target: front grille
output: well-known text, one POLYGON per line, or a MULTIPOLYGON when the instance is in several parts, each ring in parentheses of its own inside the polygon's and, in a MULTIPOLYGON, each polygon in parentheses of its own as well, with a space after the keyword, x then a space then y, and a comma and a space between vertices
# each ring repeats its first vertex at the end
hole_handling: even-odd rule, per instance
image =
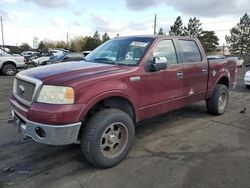
POLYGON ((36 86, 34 83, 28 82, 28 81, 17 78, 16 79, 16 89, 15 87, 16 92, 15 93, 18 98, 22 100, 24 100, 20 102, 22 102, 31 103, 32 101, 36 86))

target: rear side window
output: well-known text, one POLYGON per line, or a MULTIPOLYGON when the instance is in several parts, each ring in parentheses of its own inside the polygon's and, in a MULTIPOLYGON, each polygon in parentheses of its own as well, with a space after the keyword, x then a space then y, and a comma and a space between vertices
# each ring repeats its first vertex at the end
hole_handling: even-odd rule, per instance
POLYGON ((179 40, 182 50, 183 53, 184 63, 201 62, 202 59, 201 56, 199 49, 195 41, 189 40, 179 40))

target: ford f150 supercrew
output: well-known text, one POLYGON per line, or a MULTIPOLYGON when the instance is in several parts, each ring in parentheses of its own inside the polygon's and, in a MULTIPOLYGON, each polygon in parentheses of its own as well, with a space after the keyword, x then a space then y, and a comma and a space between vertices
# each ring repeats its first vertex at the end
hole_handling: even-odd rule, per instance
POLYGON ((195 38, 167 36, 132 36, 130 37, 120 37, 107 41, 89 54, 84 61, 51 65, 23 71, 16 75, 13 88, 13 95, 10 99, 14 121, 14 126, 24 135, 30 137, 37 142, 52 145, 63 145, 81 142, 81 149, 84 157, 94 165, 100 168, 112 167, 122 161, 128 153, 135 136, 135 125, 142 120, 188 105, 205 99, 208 113, 220 115, 225 112, 229 98, 228 90, 235 85, 237 68, 235 62, 225 60, 224 62, 208 61, 205 53, 199 41, 195 38))

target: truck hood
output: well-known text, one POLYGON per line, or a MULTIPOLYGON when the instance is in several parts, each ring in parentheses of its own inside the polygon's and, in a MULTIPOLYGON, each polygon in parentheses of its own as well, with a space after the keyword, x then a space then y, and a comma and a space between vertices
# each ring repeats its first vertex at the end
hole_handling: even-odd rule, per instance
POLYGON ((112 72, 119 72, 123 69, 126 70, 121 66, 111 65, 99 63, 89 62, 79 61, 81 62, 73 62, 61 63, 50 65, 43 66, 26 70, 19 73, 21 75, 29 76, 30 77, 41 80, 44 84, 63 84, 69 81, 80 78, 90 76, 88 77, 95 76, 95 77, 100 74, 104 74, 112 72))

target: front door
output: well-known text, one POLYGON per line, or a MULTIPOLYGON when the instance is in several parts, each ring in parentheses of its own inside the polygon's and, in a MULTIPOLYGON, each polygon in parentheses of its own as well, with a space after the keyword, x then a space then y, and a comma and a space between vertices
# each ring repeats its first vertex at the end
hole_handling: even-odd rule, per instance
POLYGON ((141 74, 141 79, 143 79, 143 90, 140 91, 142 105, 140 109, 141 116, 146 117, 151 117, 168 111, 177 108, 182 105, 180 100, 183 96, 183 77, 181 73, 183 68, 182 64, 178 63, 178 60, 175 47, 173 41, 170 39, 165 39, 158 42, 155 46, 151 52, 147 61, 145 65, 145 73, 141 74), (167 69, 158 71, 150 72, 152 71, 147 70, 147 66, 152 62, 154 57, 165 57, 167 60, 167 69))

